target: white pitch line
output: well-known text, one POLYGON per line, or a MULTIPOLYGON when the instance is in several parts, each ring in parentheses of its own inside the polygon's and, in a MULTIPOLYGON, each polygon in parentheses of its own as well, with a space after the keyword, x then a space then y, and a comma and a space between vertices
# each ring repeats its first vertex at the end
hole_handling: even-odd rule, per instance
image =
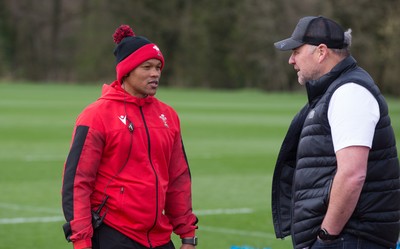
MULTIPOLYGON (((275 239, 274 234, 262 232, 254 231, 250 231, 234 229, 216 227, 206 226, 200 225, 199 230, 207 232, 236 235, 250 237, 268 238, 275 239)), ((39 223, 45 223, 56 222, 65 221, 64 217, 60 216, 55 216, 53 217, 41 217, 21 218, 23 217, 15 218, 8 218, 0 219, 0 225, 13 224, 39 223)))
POLYGON ((201 210, 194 210, 194 213, 197 215, 202 216, 209 215, 213 215, 228 214, 226 215, 235 214, 244 214, 253 213, 254 211, 253 209, 247 208, 238 208, 236 209, 219 209, 201 210))
MULTIPOLYGON (((200 225, 199 230, 207 232, 236 235, 250 237, 268 238, 275 239, 274 234, 263 232, 254 231, 250 231, 234 229, 216 227, 206 226, 200 225)), ((21 218, 23 217, 17 218, 8 218, 0 219, 0 225, 11 224, 15 224, 38 223, 43 223, 56 222, 65 221, 64 217, 60 216, 56 216, 52 217, 41 217, 21 218)))
POLYGON ((55 222, 64 221, 65 219, 64 217, 60 216, 55 216, 51 217, 35 217, 25 218, 21 217, 15 218, 6 218, 0 219, 0 224, 16 224, 35 223, 44 223, 55 222))
MULTIPOLYGON (((268 238, 274 239, 275 238, 274 234, 262 232, 241 230, 200 225, 199 229, 202 231, 209 232, 224 234, 229 234, 241 236, 268 238)), ((58 222, 65 221, 65 218, 62 216, 53 216, 49 217, 28 217, 6 218, 0 219, 0 225, 15 224, 38 223, 43 223, 58 222)), ((220 215, 227 215, 244 214, 253 213, 255 210, 248 208, 239 208, 237 209, 221 209, 199 210, 195 212, 197 216, 220 215)), ((27 207, 9 204, 0 203, 0 208, 5 208, 19 210, 27 210, 42 211, 48 211, 55 212, 52 209, 27 207)))
MULTIPOLYGON (((0 224, 13 224, 34 223, 40 223, 57 222, 66 220, 63 216, 53 216, 51 217, 24 217, 8 218, 4 218, 0 219, 0 224)), ((246 214, 254 212, 249 208, 240 208, 236 209, 223 209, 203 210, 199 210, 194 213, 199 216, 203 216, 223 214, 229 215, 240 214, 246 214)), ((17 210, 25 210, 34 211, 38 212, 59 213, 52 209, 41 208, 35 207, 21 206, 17 205, 0 203, 0 208, 10 209, 17 210)))
POLYGON ((60 214, 61 210, 61 208, 59 209, 45 208, 41 207, 29 206, 21 205, 6 203, 0 203, 0 209, 2 209, 17 210, 15 211, 22 210, 29 211, 39 213, 59 214, 60 214))
POLYGON ((230 234, 244 236, 256 237, 267 238, 275 239, 276 238, 274 234, 270 233, 254 231, 250 231, 234 229, 222 228, 218 227, 214 227, 199 225, 199 230, 209 232, 226 234, 230 234))

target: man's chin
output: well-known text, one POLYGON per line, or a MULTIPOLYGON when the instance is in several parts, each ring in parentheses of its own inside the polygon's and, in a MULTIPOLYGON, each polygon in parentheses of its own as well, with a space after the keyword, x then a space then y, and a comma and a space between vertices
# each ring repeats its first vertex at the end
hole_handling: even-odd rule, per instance
POLYGON ((305 85, 305 83, 304 79, 303 79, 299 77, 298 79, 298 83, 301 85, 305 85))
POLYGON ((149 96, 155 96, 157 91, 151 91, 146 94, 149 96))

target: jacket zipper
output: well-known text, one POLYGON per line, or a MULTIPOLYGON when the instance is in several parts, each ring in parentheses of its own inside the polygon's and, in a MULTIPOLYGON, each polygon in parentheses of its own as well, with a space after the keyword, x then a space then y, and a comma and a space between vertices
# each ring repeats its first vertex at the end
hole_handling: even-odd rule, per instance
POLYGON ((156 187, 155 192, 156 190, 156 202, 155 217, 154 222, 152 226, 147 232, 147 238, 150 248, 151 249, 153 248, 151 243, 150 236, 151 231, 153 230, 156 225, 158 218, 158 194, 158 176, 153 164, 151 156, 151 149, 150 136, 148 128, 145 117, 143 111, 142 107, 138 107, 140 108, 140 112, 143 120, 147 136, 148 144, 148 155, 149 161, 155 176, 155 181, 156 187))

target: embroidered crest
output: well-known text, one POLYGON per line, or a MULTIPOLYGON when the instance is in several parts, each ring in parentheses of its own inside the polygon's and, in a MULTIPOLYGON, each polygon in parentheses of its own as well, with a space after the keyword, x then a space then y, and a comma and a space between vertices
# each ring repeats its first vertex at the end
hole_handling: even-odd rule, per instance
POLYGON ((167 121, 167 117, 163 114, 162 113, 159 117, 163 122, 165 127, 169 128, 167 121))

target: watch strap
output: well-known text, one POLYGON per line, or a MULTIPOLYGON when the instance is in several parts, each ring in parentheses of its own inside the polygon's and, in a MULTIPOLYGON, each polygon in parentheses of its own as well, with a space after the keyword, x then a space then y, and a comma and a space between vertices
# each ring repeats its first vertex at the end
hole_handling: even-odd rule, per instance
POLYGON ((318 237, 322 240, 335 240, 339 238, 341 236, 337 235, 333 235, 329 234, 327 230, 325 228, 321 228, 318 234, 318 237))
POLYGON ((197 236, 193 236, 195 237, 191 237, 183 238, 181 240, 183 245, 184 244, 188 244, 196 246, 198 244, 198 240, 197 236))

